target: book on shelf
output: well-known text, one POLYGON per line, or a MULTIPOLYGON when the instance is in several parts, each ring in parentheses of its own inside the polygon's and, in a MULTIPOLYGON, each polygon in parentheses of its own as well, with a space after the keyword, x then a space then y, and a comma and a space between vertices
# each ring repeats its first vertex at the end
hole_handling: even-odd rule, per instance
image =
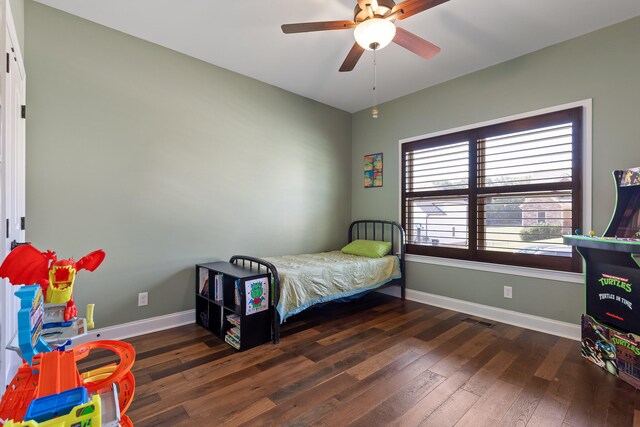
POLYGON ((240 342, 230 335, 227 334, 225 337, 225 342, 226 342, 233 347, 238 350, 240 349, 240 342))
POLYGON ((227 321, 233 325, 239 328, 240 328, 240 316, 236 314, 230 314, 226 316, 227 321))
POLYGON ((240 279, 238 279, 235 281, 234 288, 234 299, 235 305, 240 305, 241 298, 240 297, 240 279))
POLYGON ((223 299, 223 277, 224 277, 222 273, 219 273, 214 276, 214 300, 219 301, 223 299))
MULTIPOLYGON (((225 337, 225 341, 233 347, 239 350, 240 348, 240 344, 241 334, 240 329, 237 325, 227 330, 225 337)), ((230 316, 238 316, 233 314, 226 317, 228 320, 230 316)), ((238 321, 239 323, 239 318, 238 321)))
POLYGON ((239 341, 240 339, 240 329, 237 327, 233 327, 227 331, 227 335, 229 335, 235 339, 239 341))
POLYGON ((205 268, 199 268, 199 294, 205 297, 209 297, 209 270, 205 268))

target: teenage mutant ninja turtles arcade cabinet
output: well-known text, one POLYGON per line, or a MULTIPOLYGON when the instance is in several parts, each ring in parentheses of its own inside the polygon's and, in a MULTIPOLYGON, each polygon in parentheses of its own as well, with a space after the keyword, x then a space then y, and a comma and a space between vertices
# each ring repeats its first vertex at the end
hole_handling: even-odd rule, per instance
POLYGON ((582 317, 582 352, 583 356, 637 388, 640 388, 640 288, 640 206, 640 167, 626 170, 617 170, 613 172, 617 195, 615 209, 610 223, 603 236, 564 236, 564 243, 574 246, 583 258, 585 266, 586 312, 582 317))

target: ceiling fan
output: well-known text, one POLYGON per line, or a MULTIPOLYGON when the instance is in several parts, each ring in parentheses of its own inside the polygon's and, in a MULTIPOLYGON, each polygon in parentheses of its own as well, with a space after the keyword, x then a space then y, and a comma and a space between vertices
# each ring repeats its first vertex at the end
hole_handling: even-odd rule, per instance
POLYGON ((406 0, 397 4, 392 0, 357 0, 353 20, 331 21, 285 24, 280 27, 285 34, 331 30, 341 30, 355 28, 354 34, 356 41, 339 69, 340 72, 352 71, 365 50, 377 50, 383 48, 392 41, 410 51, 426 59, 430 59, 441 51, 439 47, 402 28, 395 26, 394 21, 404 19, 444 3, 449 0, 406 0))

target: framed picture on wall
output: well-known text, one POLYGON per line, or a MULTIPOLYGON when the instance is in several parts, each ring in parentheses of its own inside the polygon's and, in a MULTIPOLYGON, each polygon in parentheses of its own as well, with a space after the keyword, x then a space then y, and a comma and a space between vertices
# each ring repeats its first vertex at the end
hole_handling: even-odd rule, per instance
POLYGON ((383 187, 383 153, 377 153, 364 156, 364 188, 383 187))

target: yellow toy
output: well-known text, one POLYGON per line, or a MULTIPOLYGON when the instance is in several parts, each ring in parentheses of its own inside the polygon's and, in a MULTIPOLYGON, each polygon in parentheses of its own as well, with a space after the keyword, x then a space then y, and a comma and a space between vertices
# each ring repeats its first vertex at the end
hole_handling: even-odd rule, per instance
POLYGON ((70 427, 95 426, 99 427, 103 426, 101 412, 101 399, 98 395, 94 395, 90 402, 76 406, 66 415, 39 423, 33 420, 16 423, 12 421, 5 422, 4 427, 70 427))

